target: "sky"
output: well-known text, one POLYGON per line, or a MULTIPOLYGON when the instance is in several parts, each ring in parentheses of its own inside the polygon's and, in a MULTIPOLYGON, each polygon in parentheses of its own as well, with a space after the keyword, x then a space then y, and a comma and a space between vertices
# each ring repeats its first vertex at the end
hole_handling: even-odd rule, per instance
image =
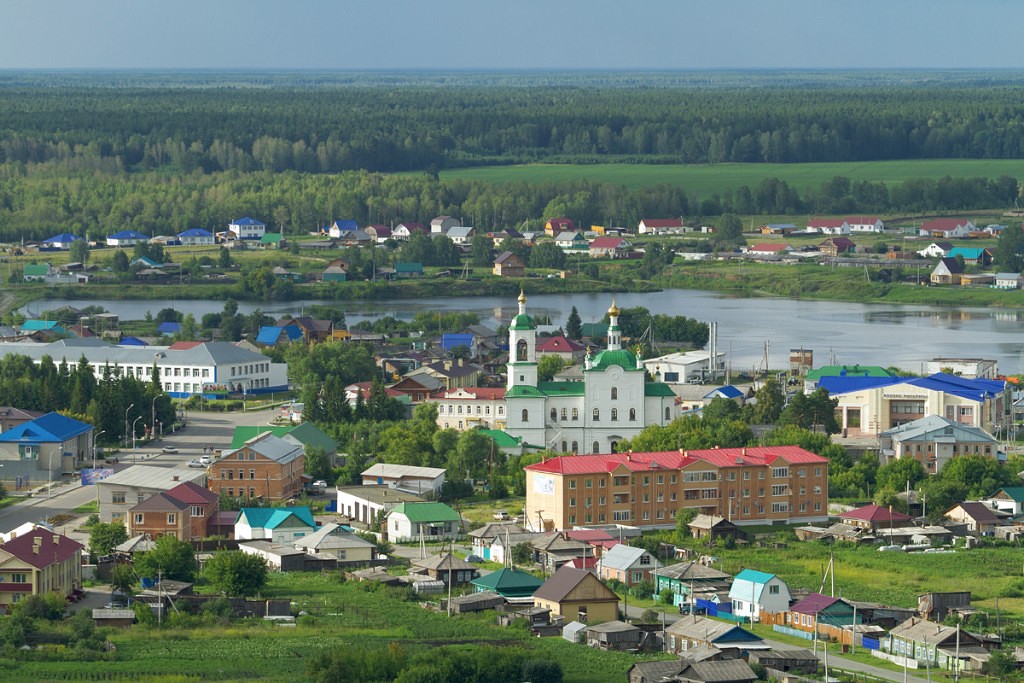
POLYGON ((343 70, 462 69, 485 70, 588 69, 609 70, 755 68, 943 68, 1024 68, 1024 54, 1015 28, 1024 25, 1024 2, 1010 0, 510 0, 185 0, 3 0, 0 4, 0 69, 304 69, 343 70))

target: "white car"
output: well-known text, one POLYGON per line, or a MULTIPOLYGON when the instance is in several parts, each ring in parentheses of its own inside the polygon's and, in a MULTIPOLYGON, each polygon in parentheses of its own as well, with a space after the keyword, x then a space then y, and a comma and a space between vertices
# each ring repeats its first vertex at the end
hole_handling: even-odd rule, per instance
POLYGON ((206 466, 199 460, 194 459, 188 462, 188 468, 202 468, 206 466))
POLYGON ((207 466, 212 464, 212 457, 209 455, 202 455, 199 461, 201 464, 201 466, 207 466))

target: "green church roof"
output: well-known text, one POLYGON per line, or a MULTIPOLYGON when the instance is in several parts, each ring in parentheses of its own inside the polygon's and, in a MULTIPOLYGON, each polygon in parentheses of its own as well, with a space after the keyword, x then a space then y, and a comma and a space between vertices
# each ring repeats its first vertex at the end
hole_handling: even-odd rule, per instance
POLYGON ((666 384, 659 382, 647 382, 644 386, 644 392, 645 396, 656 397, 673 397, 676 395, 671 388, 666 384))
POLYGON ((591 371, 596 370, 605 370, 613 366, 618 366, 627 371, 644 371, 644 368, 637 368, 637 360, 635 355, 630 351, 623 349, 601 351, 593 360, 591 371))
POLYGON ((522 313, 514 317, 509 329, 514 330, 535 330, 536 326, 532 319, 529 315, 522 313))

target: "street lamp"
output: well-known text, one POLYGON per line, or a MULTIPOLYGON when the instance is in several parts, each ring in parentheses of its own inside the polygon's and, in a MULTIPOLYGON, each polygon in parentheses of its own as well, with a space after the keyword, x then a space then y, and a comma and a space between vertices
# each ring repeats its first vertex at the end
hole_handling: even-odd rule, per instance
MULTIPOLYGON (((137 442, 135 427, 138 421, 142 420, 142 415, 135 418, 132 424, 132 447, 134 452, 137 448, 136 440, 137 442)), ((133 458, 137 459, 137 452, 133 458)))
POLYGON ((153 397, 151 404, 151 438, 155 438, 156 430, 155 407, 155 403, 158 397, 159 399, 159 393, 153 397))
POLYGON ((129 429, 128 420, 128 415, 130 411, 134 406, 134 403, 129 405, 125 412, 125 448, 128 449, 128 427, 129 429))
POLYGON ((93 461, 93 469, 95 469, 97 464, 96 459, 96 445, 98 441, 100 436, 105 433, 105 430, 101 430, 100 432, 94 434, 92 439, 93 461))

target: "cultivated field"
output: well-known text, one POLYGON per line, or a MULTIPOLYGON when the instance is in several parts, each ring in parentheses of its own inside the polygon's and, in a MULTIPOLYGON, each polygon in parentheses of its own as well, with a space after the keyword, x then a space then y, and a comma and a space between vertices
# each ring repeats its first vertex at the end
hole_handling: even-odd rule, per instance
POLYGON ((765 178, 775 177, 785 181, 802 193, 806 188, 819 186, 821 182, 835 176, 843 176, 855 181, 863 180, 893 184, 912 178, 971 177, 1024 177, 1024 160, 940 159, 930 160, 781 164, 658 165, 615 164, 571 165, 537 164, 467 168, 441 172, 443 179, 470 179, 501 183, 522 182, 554 182, 576 180, 588 180, 622 185, 634 189, 664 184, 681 186, 704 197, 716 192, 724 192, 745 185, 753 189, 765 178))

